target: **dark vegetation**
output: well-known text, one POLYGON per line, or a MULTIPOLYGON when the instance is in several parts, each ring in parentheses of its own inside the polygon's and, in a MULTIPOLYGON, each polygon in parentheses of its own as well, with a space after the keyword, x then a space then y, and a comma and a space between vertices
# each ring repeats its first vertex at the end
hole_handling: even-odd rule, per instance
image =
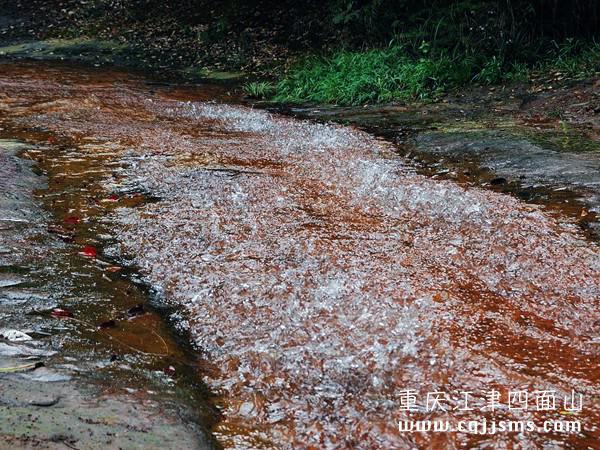
POLYGON ((169 1, 152 0, 28 1, 4 1, 4 8, 31 19, 9 31, 39 37, 84 37, 117 41, 131 49, 136 61, 155 69, 186 68, 245 71, 263 80, 246 84, 247 94, 257 97, 275 97, 282 101, 309 101, 350 104, 431 98, 469 84, 491 84, 528 80, 533 76, 557 79, 590 77, 600 70, 600 1, 596 0, 454 0, 409 1, 403 0, 310 0, 301 2, 288 0, 218 1, 197 0, 169 1))

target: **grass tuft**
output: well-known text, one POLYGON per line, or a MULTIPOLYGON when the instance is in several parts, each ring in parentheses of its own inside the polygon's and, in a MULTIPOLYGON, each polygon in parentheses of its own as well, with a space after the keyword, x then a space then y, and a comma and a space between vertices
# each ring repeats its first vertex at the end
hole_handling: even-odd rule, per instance
POLYGON ((275 92, 276 88, 272 83, 265 81, 259 81, 257 82, 251 82, 244 85, 243 89, 246 95, 251 98, 258 99, 264 99, 272 96, 275 92))
POLYGON ((539 73, 551 74, 558 72, 573 78, 584 78, 600 71, 600 44, 582 46, 578 43, 568 41, 562 45, 558 45, 541 61, 533 64, 517 61, 508 61, 502 56, 478 56, 467 54, 452 55, 443 51, 433 54, 427 52, 428 46, 422 45, 425 50, 416 55, 400 45, 364 51, 339 51, 327 56, 309 56, 297 62, 277 85, 274 99, 279 102, 298 103, 310 102, 346 105, 399 101, 433 99, 469 84, 491 85, 504 82, 527 81, 530 77, 532 69, 539 73))

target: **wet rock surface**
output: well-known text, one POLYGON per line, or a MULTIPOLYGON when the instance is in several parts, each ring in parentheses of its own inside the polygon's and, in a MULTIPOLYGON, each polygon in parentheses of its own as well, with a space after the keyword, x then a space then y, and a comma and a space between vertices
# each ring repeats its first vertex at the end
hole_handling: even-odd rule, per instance
POLYGON ((145 449, 175 448, 182 450, 201 448, 193 430, 182 426, 179 419, 165 415, 162 411, 161 405, 143 396, 118 396, 86 389, 61 379, 44 377, 27 378, 17 375, 3 375, 1 380, 0 401, 0 448, 66 448, 89 449, 118 448, 145 449))
MULTIPOLYGON (((77 243, 103 248, 97 256, 138 264, 145 281, 155 286, 158 299, 177 307, 171 316, 180 328, 188 331, 202 357, 198 370, 215 394, 222 415, 212 431, 226 448, 594 448, 597 444, 600 377, 596 366, 600 284, 600 256, 597 245, 585 239, 573 222, 507 195, 421 175, 389 144, 352 128, 299 121, 245 108, 206 102, 215 96, 199 90, 186 93, 167 87, 150 91, 141 80, 114 74, 9 65, 0 77, 4 93, 0 108, 13 126, 40 129, 71 148, 55 160, 54 180, 68 178, 83 168, 72 161, 101 159, 103 164, 85 166, 87 172, 96 170, 109 208, 77 205, 83 221, 100 215, 111 238, 77 243), (584 426, 580 432, 464 433, 400 433, 396 421, 407 418, 436 418, 546 421, 566 417, 578 418, 584 426), (564 408, 512 411, 507 406, 509 391, 552 392, 561 400, 575 391, 584 395, 585 408, 574 413, 564 408), (404 390, 448 393, 447 408, 428 413, 421 401, 413 414, 400 410, 404 390), (474 412, 460 409, 464 391, 471 393, 474 412), (490 389, 499 393, 499 408, 486 408, 490 389), (155 201, 130 204, 140 192, 155 201)), ((180 369, 169 364, 161 373, 170 377, 180 369)), ((66 207, 63 220, 74 214, 66 207)))
MULTIPOLYGON (((563 152, 534 143, 528 140, 500 132, 482 131, 478 132, 432 132, 419 135, 415 145, 424 152, 435 154, 440 158, 450 158, 456 160, 476 159, 480 165, 485 166, 498 175, 518 180, 524 188, 538 186, 549 188, 566 188, 588 190, 591 195, 600 193, 594 192, 600 185, 600 146, 595 151, 573 146, 575 151, 563 152)), ((591 199, 590 207, 598 206, 591 199)))
POLYGON ((449 132, 424 132, 414 139, 414 151, 420 153, 430 160, 442 161, 444 165, 456 171, 464 170, 468 164, 473 172, 482 171, 493 174, 494 178, 483 181, 493 186, 511 184, 512 188, 507 190, 529 201, 535 200, 539 203, 548 205, 552 208, 563 209, 572 208, 575 217, 585 229, 590 229, 596 240, 600 238, 600 224, 597 217, 600 212, 600 144, 577 138, 575 133, 571 132, 562 136, 558 133, 553 133, 543 139, 520 135, 507 131, 485 130, 472 130, 464 132, 459 131, 449 132))
MULTIPOLYGON (((53 238, 46 229, 52 213, 43 210, 33 192, 47 189, 47 178, 34 173, 33 162, 23 156, 24 152, 37 150, 35 144, 0 138, 0 448, 163 448, 167 442, 170 449, 213 448, 200 426, 191 418, 182 419, 177 408, 159 401, 149 393, 150 385, 100 373, 110 368, 103 354, 113 352, 121 358, 127 357, 123 353, 92 338, 87 344, 73 345, 87 336, 79 331, 77 323, 62 320, 51 314, 62 300, 82 285, 63 263, 68 246, 59 239, 53 238), (123 386, 108 388, 119 379, 123 386), (60 267, 67 272, 60 276, 60 267)), ((122 370, 131 376, 137 369, 122 370)), ((174 389, 162 381, 163 388, 174 389)), ((92 300, 88 295, 79 300, 92 300)), ((132 365, 141 363, 130 359, 132 365)), ((90 289, 97 288, 90 282, 90 289)))

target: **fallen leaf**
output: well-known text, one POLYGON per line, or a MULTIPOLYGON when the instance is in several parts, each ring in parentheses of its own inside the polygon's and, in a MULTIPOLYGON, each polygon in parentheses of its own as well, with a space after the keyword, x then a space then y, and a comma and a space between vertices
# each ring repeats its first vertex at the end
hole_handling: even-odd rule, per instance
POLYGON ((82 220, 77 216, 69 216, 64 219, 64 223, 69 224, 77 224, 82 220))
POLYGON ((68 318, 73 317, 73 313, 71 311, 64 309, 60 308, 56 308, 51 312, 51 316, 57 318, 68 318))
POLYGON ((45 365, 44 364, 43 362, 34 362, 36 363, 32 363, 18 366, 14 367, 6 367, 0 368, 0 373, 8 373, 24 371, 34 370, 45 365))
POLYGON ((90 245, 85 245, 79 253, 87 257, 94 258, 97 256, 97 251, 94 247, 90 245))
POLYGON ((174 377, 176 373, 176 371, 174 367, 172 366, 168 366, 163 369, 163 373, 168 376, 170 377, 174 377))

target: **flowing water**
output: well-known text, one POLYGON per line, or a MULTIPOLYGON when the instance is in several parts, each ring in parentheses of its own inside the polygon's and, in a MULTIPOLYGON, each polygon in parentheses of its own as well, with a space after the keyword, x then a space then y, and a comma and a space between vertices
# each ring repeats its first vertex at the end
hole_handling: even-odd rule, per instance
POLYGON ((529 203, 543 205, 548 213, 558 213, 572 218, 587 236, 597 241, 600 237, 600 141, 587 137, 585 129, 572 128, 564 123, 559 129, 547 123, 519 117, 522 102, 510 97, 492 103, 481 94, 468 102, 435 104, 417 108, 399 107, 343 108, 273 107, 274 111, 297 117, 325 122, 330 121, 353 125, 395 143, 398 154, 409 160, 418 171, 431 177, 454 180, 464 185, 479 186, 518 197, 529 203))
MULTIPOLYGON (((40 198, 57 222, 54 232, 74 242, 66 244, 72 253, 98 251, 97 259, 81 259, 57 277, 81 274, 94 278, 96 291, 84 290, 63 304, 94 325, 115 317, 120 325, 74 339, 138 355, 153 374, 168 366, 186 374, 180 388, 189 395, 202 391, 201 380, 212 393, 193 396, 191 404, 204 412, 197 420, 210 428, 221 446, 234 448, 598 448, 599 373, 597 362, 600 325, 600 252, 569 215, 545 210, 513 197, 451 180, 425 176, 391 144, 354 128, 296 120, 241 106, 214 103, 228 101, 227 90, 209 86, 192 88, 155 85, 121 73, 42 65, 3 64, 0 74, 0 111, 4 136, 37 145, 21 155, 36 161, 49 177, 49 189, 40 198), (397 422, 412 419, 527 421, 535 425, 581 421, 581 432, 521 430, 506 432, 401 432, 397 422), (141 321, 124 319, 127 310, 141 301, 137 294, 113 295, 106 301, 96 294, 129 289, 138 275, 162 311, 141 321), (161 317, 192 341, 195 352, 183 351, 161 317), (136 267, 130 278, 116 279, 112 266, 136 267), (583 395, 583 409, 569 405, 573 392, 583 395), (407 390, 415 390, 415 404, 406 412, 407 390)), ((443 149, 449 146, 444 134, 427 136, 421 145, 443 149)), ((123 379, 108 372, 105 379, 123 379)))

